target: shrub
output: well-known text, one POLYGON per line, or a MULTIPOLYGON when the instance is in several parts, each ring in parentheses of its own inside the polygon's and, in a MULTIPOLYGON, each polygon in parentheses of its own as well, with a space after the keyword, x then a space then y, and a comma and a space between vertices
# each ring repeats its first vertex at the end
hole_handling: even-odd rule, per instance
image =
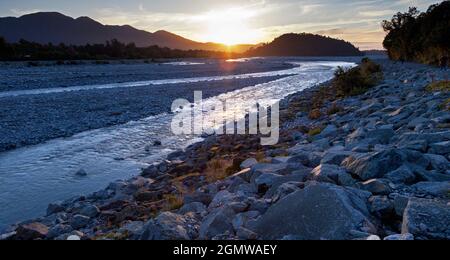
POLYGON ((449 92, 450 90, 450 80, 443 80, 445 81, 441 81, 430 83, 426 88, 426 90, 432 92, 449 92))
POLYGON ((322 128, 320 127, 315 127, 317 128, 313 128, 309 130, 308 135, 312 137, 313 136, 319 135, 322 131, 322 128))
POLYGON ((339 113, 343 111, 343 108, 339 106, 338 106, 335 104, 333 104, 329 109, 328 107, 327 114, 328 115, 333 115, 339 113))
POLYGON ((336 91, 336 95, 339 97, 356 96, 364 93, 368 90, 376 85, 382 78, 382 71, 381 66, 375 63, 367 58, 364 58, 360 66, 346 70, 342 68, 338 68, 338 69, 335 73, 335 77, 333 85, 336 91))
POLYGON ((312 109, 314 110, 310 111, 309 115, 309 119, 314 120, 316 120, 320 118, 321 116, 322 118, 322 114, 320 110, 318 109, 312 109))
POLYGON ((213 159, 207 163, 207 167, 205 171, 205 176, 208 182, 213 182, 227 178, 230 174, 229 168, 233 168, 233 162, 229 160, 223 159, 213 159))
POLYGON ((441 109, 443 110, 450 111, 450 98, 449 98, 445 100, 440 106, 441 109))
POLYGON ((166 194, 168 195, 164 195, 165 205, 163 210, 165 211, 169 211, 178 209, 182 207, 183 205, 183 197, 175 194, 166 194))
POLYGON ((450 1, 442 1, 441 3, 430 6, 427 11, 422 13, 416 7, 410 7, 408 12, 395 14, 391 20, 387 20, 382 23, 383 29, 388 33, 383 43, 388 52, 389 57, 394 60, 405 61, 414 61, 429 64, 444 66, 450 66, 450 55, 449 51, 450 41, 450 1))

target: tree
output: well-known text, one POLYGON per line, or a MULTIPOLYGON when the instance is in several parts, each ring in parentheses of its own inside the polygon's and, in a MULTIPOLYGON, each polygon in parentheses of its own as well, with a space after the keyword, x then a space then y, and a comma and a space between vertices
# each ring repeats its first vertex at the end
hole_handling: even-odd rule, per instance
POLYGON ((415 61, 429 64, 442 65, 443 61, 448 60, 450 45, 450 1, 445 1, 441 3, 429 7, 426 13, 420 13, 417 8, 413 7, 409 8, 408 12, 404 13, 397 13, 391 20, 382 22, 382 27, 388 33, 383 43, 388 52, 390 58, 394 60, 407 61, 415 61))

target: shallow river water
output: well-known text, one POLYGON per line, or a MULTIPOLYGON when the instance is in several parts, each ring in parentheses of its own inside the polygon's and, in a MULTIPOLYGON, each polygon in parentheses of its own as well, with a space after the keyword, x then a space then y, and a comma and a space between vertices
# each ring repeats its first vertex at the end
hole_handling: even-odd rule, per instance
MULTIPOLYGON (((184 136, 174 136, 170 131, 170 125, 173 115, 165 113, 125 124, 80 133, 69 138, 52 140, 38 145, 25 147, 0 154, 0 230, 13 223, 43 215, 49 203, 64 200, 77 195, 88 194, 106 187, 110 182, 120 179, 127 179, 140 173, 141 169, 164 158, 169 153, 200 140, 198 137, 184 136), (88 175, 82 178, 75 174, 82 168, 88 175), (152 146, 155 140, 162 140, 162 146, 152 146)), ((291 94, 329 80, 338 66, 352 66, 353 63, 333 61, 328 62, 316 61, 297 61, 294 68, 278 71, 229 76, 213 77, 186 78, 145 82, 125 82, 127 83, 68 87, 64 88, 42 89, 0 93, 4 96, 13 95, 41 95, 66 91, 88 91, 92 89, 104 89, 139 86, 151 84, 162 84, 219 80, 225 77, 243 78, 250 77, 263 77, 275 75, 290 75, 284 78, 222 94, 214 98, 231 102, 237 110, 246 108, 245 99, 249 102, 269 100, 279 100, 291 94)))

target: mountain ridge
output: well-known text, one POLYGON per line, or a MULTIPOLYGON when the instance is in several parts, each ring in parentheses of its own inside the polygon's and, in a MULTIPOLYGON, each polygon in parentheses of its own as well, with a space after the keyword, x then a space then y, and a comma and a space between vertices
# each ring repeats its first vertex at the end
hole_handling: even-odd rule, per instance
MULTIPOLYGON (((153 33, 138 29, 128 25, 105 25, 87 16, 83 16, 75 18, 56 12, 39 12, 37 13, 27 14, 20 17, 0 17, 0 34, 6 41, 14 43, 22 39, 33 42, 44 44, 50 43, 54 44, 58 44, 62 43, 71 45, 101 44, 111 40, 116 39, 124 43, 135 43, 137 47, 146 47, 156 45, 173 49, 188 50, 224 51, 229 49, 227 45, 216 43, 204 43, 191 40, 164 30, 159 30, 153 33)), ((244 52, 254 45, 241 44, 232 47, 232 51, 239 52, 244 52)))

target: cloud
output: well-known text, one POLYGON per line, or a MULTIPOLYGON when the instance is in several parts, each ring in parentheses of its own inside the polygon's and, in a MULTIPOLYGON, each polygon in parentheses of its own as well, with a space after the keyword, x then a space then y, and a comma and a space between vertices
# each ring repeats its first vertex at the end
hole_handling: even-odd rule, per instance
POLYGON ((360 17, 361 16, 368 17, 382 17, 389 16, 395 13, 395 11, 391 10, 375 10, 373 11, 363 11, 359 12, 360 17))
POLYGON ((41 12, 41 10, 39 9, 29 9, 25 10, 19 9, 10 9, 10 12, 16 16, 22 16, 28 14, 39 12, 41 12))

